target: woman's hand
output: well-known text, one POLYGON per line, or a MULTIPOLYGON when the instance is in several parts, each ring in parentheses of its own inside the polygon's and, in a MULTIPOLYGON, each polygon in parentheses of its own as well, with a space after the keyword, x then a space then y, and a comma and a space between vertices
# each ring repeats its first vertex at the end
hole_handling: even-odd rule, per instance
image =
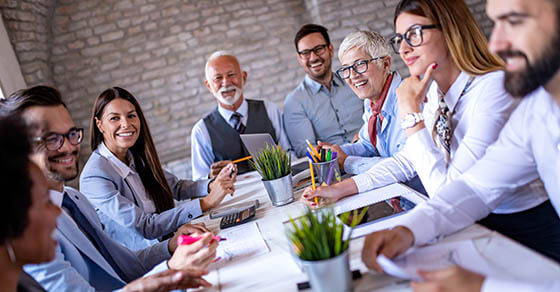
POLYGON ((435 63, 427 67, 422 79, 418 76, 411 76, 408 78, 404 79, 396 91, 398 102, 400 120, 402 119, 408 114, 421 112, 422 108, 422 104, 426 96, 427 90, 430 84, 433 71, 437 68, 437 64, 435 63))
POLYGON ((309 206, 313 207, 317 207, 317 204, 315 202, 315 197, 318 197, 319 204, 326 204, 333 203, 347 196, 358 193, 358 190, 356 185, 352 179, 347 179, 336 184, 329 186, 320 186, 313 190, 312 187, 307 187, 304 191, 300 199, 300 201, 309 206))
POLYGON ((213 208, 219 205, 223 199, 227 194, 231 194, 233 196, 235 189, 234 183, 236 179, 237 168, 235 164, 231 163, 223 168, 216 177, 216 178, 209 186, 209 194, 205 197, 200 200, 200 205, 203 212, 213 208))
POLYGON ((318 141, 318 150, 320 151, 321 149, 330 150, 333 152, 337 152, 337 161, 339 165, 340 170, 344 170, 344 163, 346 159, 348 156, 342 149, 339 145, 335 144, 331 144, 326 142, 318 141))

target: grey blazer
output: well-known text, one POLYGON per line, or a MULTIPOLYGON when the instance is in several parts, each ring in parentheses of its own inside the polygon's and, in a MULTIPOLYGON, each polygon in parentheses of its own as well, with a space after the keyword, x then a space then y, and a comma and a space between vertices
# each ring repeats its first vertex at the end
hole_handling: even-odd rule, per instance
POLYGON ((123 178, 108 159, 100 154, 98 147, 91 155, 80 176, 80 190, 90 201, 94 206, 101 220, 110 236, 133 250, 138 250, 146 247, 155 242, 145 239, 155 239, 173 232, 179 227, 202 214, 198 197, 208 195, 208 180, 194 182, 187 180, 181 180, 165 170, 166 177, 172 192, 176 200, 188 200, 182 202, 178 202, 175 208, 159 213, 147 213, 137 205, 138 198, 128 181, 131 175, 123 178))
POLYGON ((57 227, 55 234, 58 244, 54 261, 36 265, 24 265, 24 270, 32 276, 48 291, 108 291, 122 288, 126 283, 142 276, 159 263, 170 257, 168 249, 168 241, 163 241, 144 250, 133 252, 112 239, 105 233, 94 209, 85 197, 76 190, 65 186, 66 191, 95 229, 107 249, 127 278, 122 280, 69 215, 63 211, 57 220, 57 227))

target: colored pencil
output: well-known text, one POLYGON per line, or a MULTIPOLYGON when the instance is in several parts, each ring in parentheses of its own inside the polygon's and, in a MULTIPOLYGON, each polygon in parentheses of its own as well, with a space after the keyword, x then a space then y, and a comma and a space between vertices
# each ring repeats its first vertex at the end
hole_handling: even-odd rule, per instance
MULTIPOLYGON (((313 161, 309 160, 310 176, 311 174, 312 189, 315 190, 316 190, 315 180, 313 168, 312 162, 313 161)), ((318 204, 318 199, 319 198, 315 197, 315 204, 318 204)))
POLYGON ((252 157, 253 156, 249 156, 245 157, 232 161, 232 163, 236 164, 237 163, 247 160, 251 159, 252 157))
POLYGON ((315 155, 316 157, 320 158, 320 155, 319 154, 309 141, 310 140, 306 139, 306 142, 311 149, 315 155))

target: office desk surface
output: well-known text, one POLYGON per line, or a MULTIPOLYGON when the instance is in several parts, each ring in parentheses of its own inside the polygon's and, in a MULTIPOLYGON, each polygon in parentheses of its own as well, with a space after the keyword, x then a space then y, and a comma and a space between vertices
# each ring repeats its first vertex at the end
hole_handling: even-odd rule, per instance
MULTIPOLYGON (((257 212, 255 221, 270 251, 265 254, 250 258, 236 259, 221 263, 205 277, 214 286, 202 291, 297 291, 297 283, 307 281, 307 276, 298 267, 290 253, 282 222, 288 220, 289 216, 295 217, 302 213, 305 209, 304 205, 298 201, 281 207, 272 206, 258 174, 251 172, 238 177, 234 197, 227 196, 220 206, 226 206, 242 202, 258 199, 261 204, 257 212)), ((440 240, 437 244, 468 239, 472 239, 477 250, 491 267, 504 271, 508 275, 516 279, 537 280, 560 279, 560 266, 548 259, 499 234, 478 225, 474 225, 440 240)), ((350 266, 352 270, 359 269, 362 273, 362 278, 354 281, 354 291, 410 291, 408 281, 369 271, 361 261, 361 253, 364 237, 352 240, 350 244, 350 266)), ((220 232, 219 225, 220 219, 210 219, 206 214, 194 222, 204 222, 210 230, 216 233, 220 232)), ((300 197, 302 191, 294 193, 296 200, 300 197)))

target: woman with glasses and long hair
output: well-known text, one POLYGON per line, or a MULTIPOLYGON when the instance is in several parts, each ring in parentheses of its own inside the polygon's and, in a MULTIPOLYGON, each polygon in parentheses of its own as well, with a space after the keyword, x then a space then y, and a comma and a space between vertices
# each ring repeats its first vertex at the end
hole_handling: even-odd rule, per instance
MULTIPOLYGON (((457 178, 483 156, 487 147, 494 142, 517 103, 503 88, 503 62, 489 51, 486 40, 465 3, 461 0, 403 0, 397 6, 394 19, 396 33, 390 40, 393 50, 398 53, 408 67, 411 76, 405 79, 397 90, 399 113, 402 127, 408 136, 406 144, 400 152, 374 166, 366 172, 330 187, 306 190, 303 195, 310 204, 317 195, 327 202, 335 201, 346 196, 407 180, 418 174, 429 195, 434 197, 440 187, 457 178)), ((491 215, 480 222, 493 229, 497 230, 535 249, 553 256, 547 248, 534 240, 535 228, 542 228, 544 222, 513 220, 513 213, 520 214, 533 211, 537 213, 549 203, 541 181, 537 180, 527 185, 511 189, 512 196, 501 202, 491 215)))
MULTIPOLYGON (((118 87, 113 87, 102 92, 94 104, 90 125, 90 145, 93 152, 80 175, 80 190, 98 210, 99 216, 107 232, 116 240, 133 250, 142 249, 154 243, 157 238, 164 238, 176 231, 180 226, 199 216, 205 211, 215 207, 220 203, 226 194, 233 194, 236 168, 233 164, 226 166, 215 179, 198 181, 180 180, 170 173, 162 169, 148 125, 141 108, 135 97, 130 92, 118 87)), ((203 225, 187 225, 192 232, 203 232, 207 231, 203 225)))

